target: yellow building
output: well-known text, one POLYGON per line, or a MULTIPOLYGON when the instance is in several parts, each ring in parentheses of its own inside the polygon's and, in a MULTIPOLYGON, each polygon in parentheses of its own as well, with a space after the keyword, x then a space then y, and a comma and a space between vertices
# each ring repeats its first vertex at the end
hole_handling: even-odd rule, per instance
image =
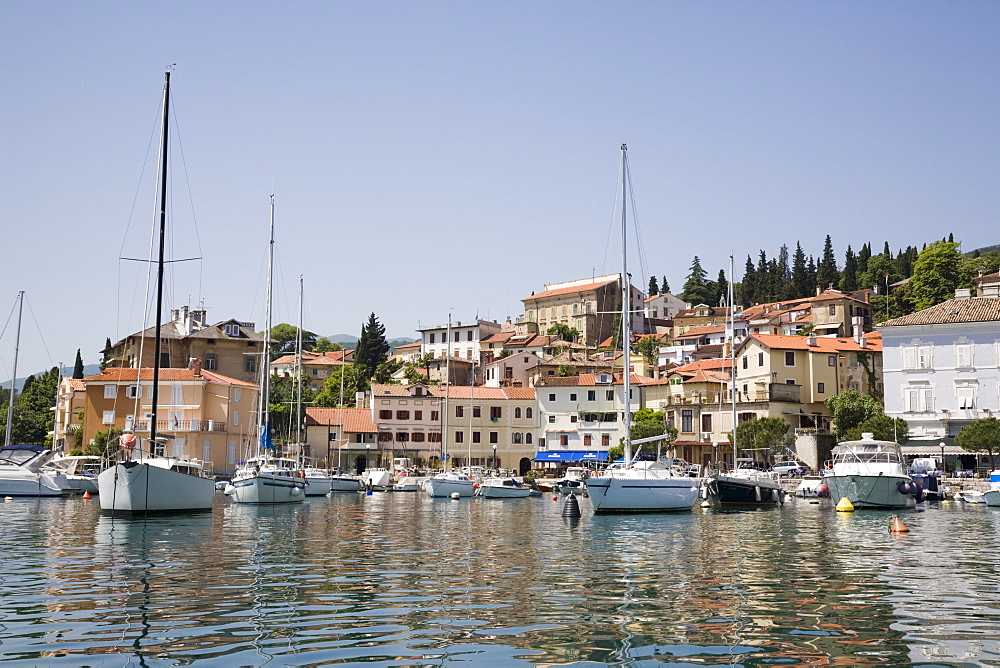
MULTIPOLYGON (((169 368, 160 370, 158 400, 157 434, 166 441, 163 455, 203 460, 207 471, 218 474, 231 473, 242 458, 243 447, 255 434, 258 385, 205 370, 169 368)), ((141 438, 149 432, 149 421, 152 404, 152 369, 114 368, 84 379, 84 424, 81 443, 89 443, 98 432, 114 428, 127 431, 132 430, 141 438)))

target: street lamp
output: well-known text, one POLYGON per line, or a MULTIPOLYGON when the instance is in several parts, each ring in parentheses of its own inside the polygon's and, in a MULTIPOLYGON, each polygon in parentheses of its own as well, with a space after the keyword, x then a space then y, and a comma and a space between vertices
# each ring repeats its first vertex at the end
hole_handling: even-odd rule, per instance
POLYGON ((493 444, 492 448, 493 452, 493 468, 495 469, 499 469, 499 467, 496 456, 497 445, 493 444))
POLYGON ((940 441, 941 455, 941 467, 942 475, 945 471, 945 443, 940 441))

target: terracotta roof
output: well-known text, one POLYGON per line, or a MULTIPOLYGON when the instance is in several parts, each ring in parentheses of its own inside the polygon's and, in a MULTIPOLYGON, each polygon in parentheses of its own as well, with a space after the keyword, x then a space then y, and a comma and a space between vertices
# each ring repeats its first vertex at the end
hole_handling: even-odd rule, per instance
POLYGON ((867 347, 863 349, 853 338, 835 337, 814 337, 786 335, 753 334, 742 344, 754 339, 769 348, 788 350, 808 350, 831 353, 849 351, 860 351, 865 350, 881 352, 882 348, 881 338, 866 337, 867 347), (810 339, 814 340, 815 345, 809 345, 810 339))
POLYGON ((707 307, 709 311, 708 315, 703 316, 698 314, 699 308, 695 307, 695 308, 681 310, 673 317, 676 319, 688 317, 709 317, 728 316, 730 312, 729 307, 707 307))
MULTIPOLYGON (((302 365, 329 365, 340 366, 346 364, 343 360, 345 354, 351 351, 331 351, 324 353, 310 352, 308 351, 303 353, 302 365)), ((279 357, 271 362, 271 366, 282 364, 294 364, 297 356, 293 353, 279 357)))
MULTIPOLYGON (((207 381, 243 387, 257 388, 256 384, 224 376, 211 371, 203 370, 201 376, 196 376, 193 370, 182 368, 167 368, 159 370, 159 381, 207 381)), ((139 371, 135 368, 110 368, 105 370, 100 374, 83 378, 84 383, 121 382, 135 382, 139 371)), ((141 371, 140 381, 153 381, 153 368, 143 367, 141 371)))
POLYGON ((700 369, 688 378, 683 381, 686 383, 728 383, 730 380, 730 374, 716 371, 700 369))
POLYGON ((715 358, 711 359, 707 359, 694 361, 674 368, 671 372, 693 372, 702 369, 724 369, 731 368, 732 364, 731 360, 727 358, 715 358))
POLYGON ((421 348, 422 344, 420 341, 413 342, 395 347, 395 350, 404 350, 412 348, 416 348, 417 349, 421 348))
POLYGON ((578 285, 548 290, 535 294, 521 300, 522 302, 568 294, 588 291, 611 284, 617 283, 618 278, 597 282, 591 282, 578 285))
POLYGON ((890 320, 879 324, 878 327, 886 327, 954 323, 989 322, 1000 322, 1000 297, 971 297, 966 299, 952 299, 915 313, 890 320))
POLYGON ((704 326, 700 326, 692 327, 683 334, 676 337, 674 339, 697 338, 701 336, 710 334, 723 333, 726 329, 726 325, 706 325, 704 326))
MULTIPOLYGON (((533 399, 535 395, 533 388, 500 388, 476 386, 474 390, 474 397, 477 398, 501 400, 506 399, 533 399)), ((424 397, 439 398, 444 398, 447 393, 448 398, 467 399, 473 396, 473 389, 469 386, 458 386, 432 385, 427 385, 424 397)), ((399 384, 373 384, 371 390, 373 399, 387 396, 400 397, 411 397, 410 386, 399 384)))
MULTIPOLYGON (((559 377, 544 377, 537 382, 537 386, 594 386, 619 385, 623 384, 623 375, 620 373, 613 374, 613 383, 597 383, 596 374, 592 373, 585 373, 577 376, 559 377)), ((630 375, 631 383, 635 385, 643 385, 652 384, 656 381, 647 377, 633 373, 630 375)))
POLYGON ((480 343, 494 343, 505 342, 518 335, 514 332, 500 332, 491 334, 482 339, 480 343))
POLYGON ((334 425, 343 426, 343 431, 355 433, 375 433, 379 431, 372 421, 371 411, 367 409, 346 408, 307 407, 305 413, 305 422, 307 426, 326 425, 334 425))
POLYGON ((68 386, 71 391, 81 391, 85 390, 85 384, 83 379, 66 378, 65 380, 68 386))
POLYGON ((993 282, 1000 279, 1000 271, 995 273, 987 274, 974 278, 973 281, 977 283, 986 282, 993 282))

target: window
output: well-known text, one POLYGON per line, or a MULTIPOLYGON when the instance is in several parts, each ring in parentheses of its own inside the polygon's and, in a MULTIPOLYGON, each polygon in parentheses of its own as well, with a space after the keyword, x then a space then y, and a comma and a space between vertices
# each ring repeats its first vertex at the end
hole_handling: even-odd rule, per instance
POLYGON ((739 413, 737 419, 737 424, 741 424, 744 422, 755 419, 757 417, 755 413, 751 412, 739 413))
POLYGON ((490 408, 490 416, 491 420, 499 420, 502 416, 502 407, 494 406, 490 408))
POLYGON ((514 418, 519 420, 522 416, 522 409, 519 407, 515 407, 514 412, 514 418))
POLYGON ((611 401, 615 400, 614 399, 614 390, 606 390, 606 400, 611 401))
POLYGON ((701 417, 701 432, 712 432, 712 414, 703 414, 701 417))
POLYGON ((589 434, 585 434, 583 437, 583 445, 588 447, 592 445, 592 436, 589 434))
POLYGON ((533 411, 531 407, 527 407, 525 410, 525 418, 527 419, 531 419, 533 415, 533 411))
POLYGON ((454 340, 455 342, 459 342, 460 340, 460 332, 456 331, 455 333, 454 331, 454 340))
POLYGON ((392 419, 392 411, 390 410, 380 410, 379 413, 379 419, 392 419))
POLYGON ((431 411, 431 421, 439 421, 440 417, 439 416, 439 411, 431 411))
POLYGON ((227 336, 231 336, 235 337, 240 335, 240 329, 238 325, 233 323, 228 324, 224 325, 224 332, 227 336))
POLYGON ((473 333, 470 329, 468 332, 467 330, 467 341, 472 341, 473 339, 473 333))
POLYGON ((562 433, 559 437, 561 446, 567 446, 568 444, 568 435, 562 433))
POLYGON ((240 402, 241 400, 241 388, 233 388, 233 401, 236 402, 240 402))
POLYGON ((232 414, 232 422, 234 426, 239 426, 241 421, 240 416, 240 412, 235 410, 232 414))
POLYGON ((414 420, 422 420, 422 411, 420 410, 415 410, 414 413, 414 420))
POLYGON ((477 444, 481 443, 481 432, 477 431, 473 431, 475 432, 472 432, 472 443, 477 444))
MULTIPOLYGON (((141 396, 141 388, 138 386, 126 386, 126 397, 132 399, 136 398, 141 396)), ((109 387, 114 387, 113 385, 109 387)))
POLYGON ((931 346, 919 346, 917 352, 917 364, 919 369, 927 369, 931 368, 932 351, 931 346))
POLYGON ((908 387, 904 389, 904 410, 907 412, 930 412, 934 410, 934 401, 933 388, 925 387, 908 387))
POLYGON ((588 390, 587 395, 587 401, 595 401, 596 399, 596 390, 588 390))
POLYGON ((829 307, 829 315, 831 316, 835 316, 836 314, 836 305, 834 304, 830 304, 829 307))
POLYGON ((570 393, 569 398, 570 401, 573 402, 577 401, 577 394, 575 393, 570 393))
POLYGON ((434 344, 435 342, 435 333, 430 333, 429 336, 429 342, 430 344, 434 344))
POLYGON ((972 363, 973 350, 971 344, 957 344, 955 347, 956 363, 956 367, 961 368, 969 368, 973 366, 972 363))
POLYGON ((460 431, 456 431, 455 433, 455 437, 454 442, 457 443, 463 443, 464 441, 464 432, 460 431))
POLYGON ((829 355, 827 358, 828 362, 828 366, 832 367, 836 366, 836 362, 837 358, 835 355, 829 355))
POLYGON ((425 442, 425 436, 424 432, 416 432, 412 434, 412 442, 425 442))
POLYGON ((554 415, 549 415, 548 418, 548 422, 551 424, 556 422, 556 416, 554 415))
POLYGON ((217 361, 216 354, 212 353, 208 353, 206 356, 204 367, 207 370, 213 371, 217 369, 217 361))
POLYGON ((530 445, 531 443, 532 445, 532 434, 528 431, 525 435, 525 443, 530 445))
POLYGON ((744 355, 741 359, 742 366, 743 370, 748 368, 748 357, 744 355))
POLYGON ((795 351, 785 351, 784 358, 785 356, 785 366, 795 366, 795 351))
POLYGON ((472 409, 472 416, 475 418, 480 418, 481 416, 481 407, 479 406, 473 406, 472 409))
POLYGON ((498 432, 492 430, 489 434, 489 443, 492 444, 497 444, 498 442, 498 432))
POLYGON ((396 432, 396 442, 409 442, 409 432, 396 432))
POLYGON ((826 392, 825 391, 825 383, 821 382, 817 383, 817 392, 821 394, 826 392))
POLYGON ((964 387, 956 387, 956 393, 957 407, 960 409, 971 409, 975 408, 975 388, 970 386, 966 386, 964 387))
POLYGON ((764 354, 761 350, 761 352, 758 352, 758 367, 763 367, 764 365, 764 354))
POLYGON ((108 425, 114 424, 115 414, 113 410, 108 410, 102 412, 102 423, 108 425))
POLYGON ((455 416, 460 418, 464 416, 464 407, 460 405, 459 404, 456 408, 455 412, 455 416))
POLYGON ((574 414, 575 415, 571 415, 570 418, 571 423, 576 423, 578 420, 578 416, 574 414))
POLYGON ((606 434, 602 434, 601 439, 601 445, 606 447, 611 445, 610 444, 610 435, 605 433, 606 434))
POLYGON ((410 414, 408 410, 396 410, 396 420, 408 420, 410 414))
POLYGON ((684 432, 693 432, 693 411, 689 409, 686 409, 681 411, 682 418, 681 431, 684 432))
POLYGON ((245 373, 250 374, 256 373, 257 369, 257 360, 255 356, 251 355, 246 355, 244 358, 244 369, 245 373))
POLYGON ((176 406, 183 405, 183 389, 184 389, 182 385, 172 385, 171 388, 171 404, 176 406))
POLYGON ((553 393, 549 393, 548 396, 548 400, 549 402, 553 402, 556 401, 556 395, 553 393))
POLYGON ((117 386, 113 385, 104 385, 104 399, 114 399, 117 395, 117 386))

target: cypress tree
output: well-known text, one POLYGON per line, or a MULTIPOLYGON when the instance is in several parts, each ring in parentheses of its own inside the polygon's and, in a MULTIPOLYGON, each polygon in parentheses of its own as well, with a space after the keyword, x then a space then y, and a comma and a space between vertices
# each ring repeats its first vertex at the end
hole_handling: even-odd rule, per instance
POLYGON ((757 303, 756 274, 751 257, 748 254, 741 286, 741 301, 744 306, 749 306, 757 303))
POLYGON ((669 284, 668 284, 666 276, 663 276, 661 281, 660 290, 661 290, 660 294, 669 293, 670 291, 669 284))
POLYGON ((794 297, 793 288, 791 281, 791 272, 789 264, 789 254, 787 244, 782 244, 777 258, 775 279, 776 299, 785 300, 794 297))
POLYGON ((848 245, 845 257, 845 262, 839 286, 842 291, 848 292, 853 291, 858 289, 857 284, 857 260, 850 245, 848 245))
POLYGON ((387 359, 390 348, 385 336, 384 326, 380 323, 372 311, 366 324, 362 328, 354 358, 354 365, 364 372, 366 381, 373 376, 377 367, 387 359))
POLYGON ((793 259, 791 276, 792 290, 791 298, 800 298, 810 296, 811 291, 806 262, 806 258, 799 242, 797 242, 795 251, 793 255, 793 259))
POLYGON ((655 276, 651 276, 649 280, 648 289, 648 296, 654 296, 659 294, 659 288, 657 284, 657 280, 655 276))
POLYGON ((809 291, 806 296, 812 296, 812 294, 818 285, 818 280, 817 276, 818 272, 817 265, 814 257, 810 255, 808 259, 807 268, 808 285, 810 286, 809 291))
POLYGON ((871 256, 871 249, 869 243, 865 243, 862 247, 857 256, 857 273, 861 274, 867 271, 868 267, 868 261, 871 256))
POLYGON ((76 351, 76 356, 72 378, 75 379, 82 379, 84 376, 84 365, 82 360, 80 348, 76 351))
POLYGON ((839 283, 839 273, 837 267, 834 253, 830 236, 826 235, 822 259, 817 268, 817 281, 821 291, 826 289, 839 283))
POLYGON ((728 285, 728 281, 724 270, 720 270, 718 276, 716 283, 717 287, 717 296, 716 303, 720 305, 724 303, 728 306, 733 306, 729 304, 728 285))

